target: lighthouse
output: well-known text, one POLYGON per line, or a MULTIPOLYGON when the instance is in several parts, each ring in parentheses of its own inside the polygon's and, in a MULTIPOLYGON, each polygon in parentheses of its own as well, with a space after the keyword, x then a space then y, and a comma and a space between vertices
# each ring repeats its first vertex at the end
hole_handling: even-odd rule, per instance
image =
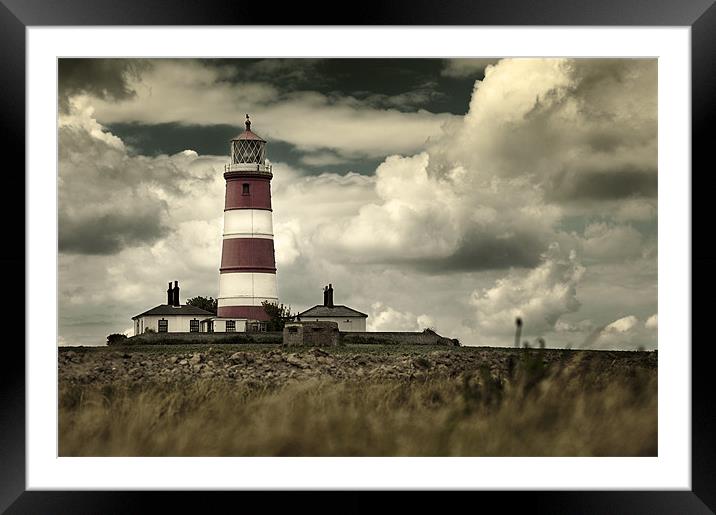
POLYGON ((230 141, 230 162, 225 168, 226 190, 217 318, 236 321, 245 326, 253 321, 265 321, 269 318, 262 305, 263 301, 278 302, 273 233, 271 191, 272 168, 266 159, 266 141, 251 130, 251 121, 247 113, 244 131, 230 141))

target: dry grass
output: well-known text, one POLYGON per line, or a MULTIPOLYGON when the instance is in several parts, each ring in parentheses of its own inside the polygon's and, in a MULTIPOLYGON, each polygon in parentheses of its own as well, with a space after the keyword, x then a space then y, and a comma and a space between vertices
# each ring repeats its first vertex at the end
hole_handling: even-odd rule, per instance
POLYGON ((312 380, 272 387, 250 387, 241 383, 207 380, 172 385, 151 383, 105 387, 62 386, 60 390, 60 456, 654 456, 657 452, 657 390, 655 369, 635 369, 633 373, 616 375, 590 373, 589 365, 576 360, 546 369, 539 358, 525 358, 506 377, 494 377, 485 369, 459 377, 429 377, 423 380, 382 382, 312 380))

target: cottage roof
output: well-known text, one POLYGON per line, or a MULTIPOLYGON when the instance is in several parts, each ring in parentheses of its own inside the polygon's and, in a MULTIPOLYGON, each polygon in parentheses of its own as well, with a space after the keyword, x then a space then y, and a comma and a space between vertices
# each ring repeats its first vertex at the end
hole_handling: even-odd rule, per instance
POLYGON ((197 307, 189 305, 174 306, 165 304, 162 304, 135 316, 131 318, 134 319, 144 316, 170 316, 175 315, 204 317, 209 316, 214 316, 212 313, 197 307))
POLYGON ((363 317, 367 318, 368 315, 343 305, 335 305, 331 307, 324 305, 317 305, 297 315, 299 317, 363 317))

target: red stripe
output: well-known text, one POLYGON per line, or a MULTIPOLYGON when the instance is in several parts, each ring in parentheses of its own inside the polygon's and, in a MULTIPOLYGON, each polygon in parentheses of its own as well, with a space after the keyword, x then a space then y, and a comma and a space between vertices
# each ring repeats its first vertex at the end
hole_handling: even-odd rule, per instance
POLYGON ((223 307, 219 307, 217 314, 219 318, 246 318, 248 319, 266 321, 270 319, 270 318, 262 306, 227 306, 223 307))
POLYGON ((229 178, 226 183, 225 210, 241 208, 271 209, 271 198, 270 179, 266 178, 240 177, 242 178, 229 178), (248 194, 245 193, 244 184, 248 185, 248 194))
POLYGON ((259 269, 270 271, 275 271, 275 266, 274 243, 272 239, 260 238, 232 238, 223 240, 221 268, 222 271, 232 269, 234 270, 259 269))
POLYGON ((270 208, 247 207, 246 207, 236 207, 232 208, 225 208, 224 211, 241 210, 251 209, 256 210, 272 211, 272 209, 270 208))
POLYGON ((220 273, 232 273, 236 272, 249 273, 261 273, 276 274, 276 268, 246 267, 220 267, 220 273))

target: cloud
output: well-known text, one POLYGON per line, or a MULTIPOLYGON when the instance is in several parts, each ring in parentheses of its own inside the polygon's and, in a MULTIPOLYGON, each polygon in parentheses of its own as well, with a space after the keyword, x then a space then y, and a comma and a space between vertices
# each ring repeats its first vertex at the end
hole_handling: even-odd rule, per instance
POLYGON ((645 249, 642 234, 633 227, 628 225, 616 225, 603 222, 591 223, 585 228, 583 237, 581 241, 584 258, 588 260, 603 262, 611 260, 622 260, 641 256, 645 249))
POLYGON ((637 325, 638 320, 635 316, 631 315, 619 319, 607 325, 604 329, 605 332, 624 333, 629 331, 637 325))
POLYGON ((334 96, 313 91, 297 91, 283 92, 267 82, 243 80, 233 66, 212 66, 195 60, 157 60, 139 77, 130 77, 126 86, 135 93, 123 99, 98 98, 90 93, 75 97, 75 103, 94 106, 97 120, 103 124, 120 123, 207 125, 229 124, 240 125, 245 112, 255 114, 255 130, 268 140, 289 143, 306 152, 331 152, 350 157, 382 157, 394 152, 407 153, 417 151, 429 136, 437 131, 442 123, 456 117, 449 114, 434 114, 423 110, 404 112, 391 108, 376 108, 371 103, 344 96, 334 96))
POLYGON ((373 331, 419 331, 434 326, 434 321, 428 315, 422 314, 417 316, 411 312, 401 312, 380 302, 376 302, 371 307, 371 313, 368 319, 368 330, 373 331))
POLYGON ((456 58, 454 59, 447 59, 441 72, 442 76, 453 78, 466 78, 473 77, 478 78, 484 76, 487 66, 493 65, 499 62, 500 58, 456 58))
POLYGON ((565 59, 504 59, 487 70, 484 80, 477 82, 465 120, 448 122, 430 139, 424 152, 410 156, 391 155, 377 168, 375 185, 378 201, 365 205, 351 219, 336 219, 320 230, 316 241, 335 256, 356 263, 405 264, 430 274, 538 266, 541 254, 553 241, 584 250, 585 259, 624 260, 638 256, 646 240, 631 226, 591 225, 584 234, 570 239, 557 230, 558 223, 567 213, 645 219, 656 191, 655 88, 638 89, 655 81, 655 61, 590 60, 588 64, 565 59), (610 127, 617 123, 615 141, 607 142, 610 127), (605 76, 595 75, 592 66, 605 76))
POLYGON ((429 174, 430 154, 425 152, 410 157, 390 156, 375 171, 375 189, 378 199, 361 207, 356 215, 349 218, 337 219, 319 229, 317 242, 334 255, 355 263, 405 264, 429 273, 445 273, 536 265, 548 243, 552 225, 559 215, 558 209, 542 204, 533 188, 523 188, 519 180, 495 181, 487 185, 474 185, 466 170, 458 168, 443 177, 429 174))
POLYGON ((70 115, 61 117, 59 128, 59 252, 86 254, 114 254, 126 247, 154 244, 169 236, 175 228, 173 223, 182 219, 181 207, 188 206, 187 198, 194 195, 198 200, 189 200, 195 216, 208 209, 216 216, 216 207, 201 200, 201 192, 216 192, 223 159, 199 158, 195 152, 187 151, 170 156, 162 155, 156 157, 130 156, 121 140, 105 130, 92 117, 91 109, 73 110, 70 115))
POLYGON ((628 315, 615 320, 610 323, 596 329, 585 342, 582 348, 621 349, 636 350, 640 348, 647 350, 655 349, 657 344, 656 323, 656 314, 649 318, 643 325, 635 315, 628 315), (653 318, 654 322, 650 322, 653 318))
POLYGON ((656 219, 657 215, 657 204, 656 199, 628 199, 618 204, 616 213, 614 213, 614 218, 619 221, 648 221, 656 219))
POLYGON ((392 95, 383 94, 372 92, 354 92, 353 95, 359 98, 361 102, 364 102, 369 105, 381 108, 395 108, 405 111, 415 111, 415 109, 428 103, 446 99, 446 95, 438 89, 438 84, 434 81, 428 81, 410 90, 404 91, 400 93, 392 95))
POLYGON ((658 327, 658 316, 659 315, 655 314, 651 316, 645 321, 645 328, 650 329, 657 329, 658 327))
POLYGON ((657 158, 656 60, 604 59, 505 59, 487 69, 483 80, 476 82, 469 109, 462 122, 455 121, 445 125, 442 135, 431 139, 432 168, 437 173, 445 173, 458 166, 463 166, 476 177, 523 177, 544 193, 544 199, 554 203, 563 203, 656 196, 657 158))
POLYGON ((61 112, 68 112, 70 105, 69 100, 71 96, 81 94, 89 94, 104 99, 118 100, 131 98, 137 93, 130 84, 131 79, 137 79, 151 66, 150 61, 135 59, 59 58, 58 63, 58 82, 59 104, 61 112))
POLYGON ((559 318, 563 315, 575 312, 580 308, 581 304, 577 297, 577 287, 585 273, 585 269, 579 262, 574 251, 565 256, 557 244, 553 244, 544 256, 541 265, 525 273, 513 272, 496 282, 492 287, 473 291, 471 302, 475 310, 478 331, 487 338, 501 335, 506 343, 514 329, 515 318, 520 317, 523 321, 525 334, 539 335, 554 330, 559 318))

